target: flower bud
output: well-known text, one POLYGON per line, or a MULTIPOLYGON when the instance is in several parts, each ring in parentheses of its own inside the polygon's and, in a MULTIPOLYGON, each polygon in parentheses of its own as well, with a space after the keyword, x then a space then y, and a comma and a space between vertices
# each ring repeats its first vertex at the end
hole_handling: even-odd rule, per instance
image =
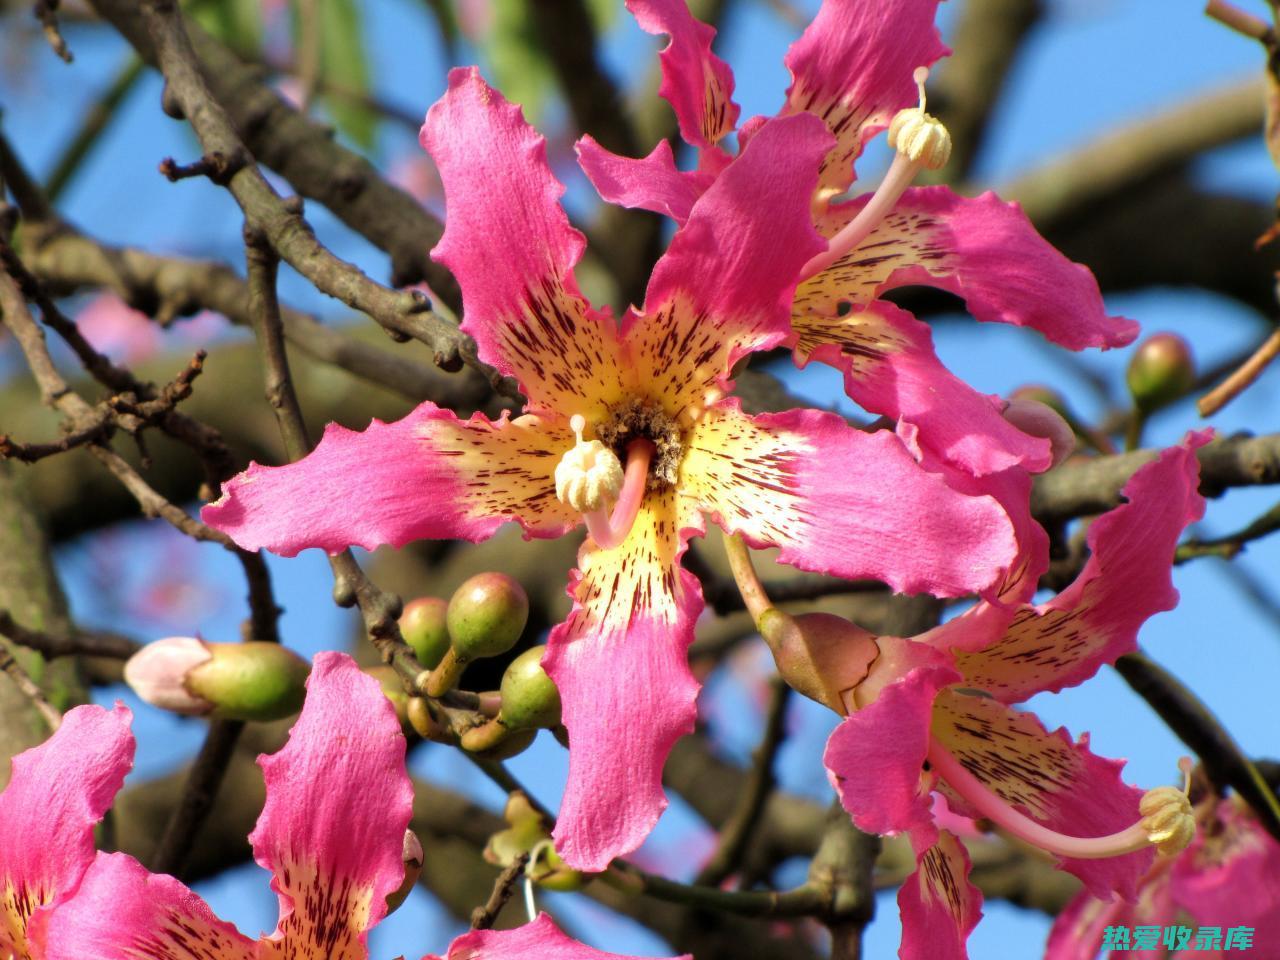
POLYGON ((1009 394, 1010 401, 1032 401, 1040 403, 1048 407, 1065 419, 1071 419, 1066 399, 1061 393, 1051 387, 1041 384, 1029 384, 1017 388, 1009 394))
POLYGON ((509 828, 492 835, 483 852, 483 857, 487 862, 507 868, 522 854, 531 854, 525 874, 538 885, 557 891, 575 891, 584 885, 589 876, 566 866, 556 852, 550 837, 550 825, 520 790, 510 793, 503 815, 509 828))
POLYGON ((501 680, 501 708, 498 719, 512 729, 553 727, 561 721, 561 702, 557 687, 541 666, 541 659, 547 649, 544 644, 525 651, 508 666, 501 680))
POLYGON ((760 631, 772 650, 779 673, 787 684, 800 693, 843 715, 849 711, 841 695, 862 681, 879 652, 873 635, 841 617, 824 613, 811 613, 793 617, 772 608, 760 618, 760 631))
POLYGON ((449 646, 449 636, 446 624, 447 601, 436 597, 421 597, 411 601, 405 606, 399 621, 399 626, 404 642, 412 648, 420 664, 426 669, 432 669, 440 662, 449 646))
POLYGON ((505 574, 490 572, 473 576, 459 587, 450 600, 447 609, 447 626, 453 648, 459 660, 465 662, 475 658, 496 656, 510 650, 522 633, 528 618, 529 607, 527 595, 519 583, 505 574))
POLYGON ((433 713, 426 699, 422 697, 411 697, 408 701, 406 711, 407 720, 414 731, 424 739, 446 743, 451 742, 452 736, 447 724, 443 722, 433 713))
POLYGON ((1180 335, 1165 332, 1151 336, 1138 346, 1130 362, 1126 376, 1127 384, 1135 404, 1140 411, 1149 412, 1172 402, 1187 393, 1195 383, 1194 363, 1189 344, 1180 335))
POLYGON ((507 735, 494 745, 486 749, 480 749, 472 751, 473 755, 486 760, 505 760, 520 754, 532 744, 538 732, 535 728, 526 730, 511 730, 507 735))
POLYGON ((306 660, 279 644, 257 641, 238 643, 211 643, 192 638, 169 638, 147 645, 125 665, 125 679, 145 701, 180 713, 210 715, 223 719, 267 721, 288 717, 301 710, 310 666, 306 660))
POLYGON ((1002 412, 1004 419, 1024 433, 1049 440, 1051 445, 1052 466, 1057 466, 1067 459, 1075 448, 1075 433, 1062 416, 1050 406, 1039 401, 1019 398, 1009 400, 1002 412))
POLYGON ((405 871, 401 885, 387 897, 387 915, 391 913, 403 903, 419 878, 424 860, 424 854, 420 842, 412 830, 406 829, 404 838, 402 855, 405 871))

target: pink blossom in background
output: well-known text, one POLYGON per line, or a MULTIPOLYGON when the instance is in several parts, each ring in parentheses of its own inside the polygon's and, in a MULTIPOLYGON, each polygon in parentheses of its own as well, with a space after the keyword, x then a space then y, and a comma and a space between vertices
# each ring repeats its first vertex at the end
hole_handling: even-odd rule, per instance
MULTIPOLYGON (((259 758, 266 784, 266 803, 250 838, 256 862, 270 872, 281 910, 276 931, 254 941, 215 916, 205 902, 172 876, 151 873, 128 855, 99 853, 72 898, 57 905, 39 939, 42 960, 110 960, 144 956, 152 960, 266 960, 283 957, 325 957, 331 960, 367 959, 367 933, 386 914, 386 897, 402 884, 406 833, 412 811, 413 789, 404 765, 405 742, 395 712, 378 684, 343 653, 326 652, 316 656, 303 709, 282 750, 259 758)), ((514 960, 530 956, 559 960, 616 960, 615 956, 572 942, 544 916, 517 930, 472 932, 455 940, 445 957, 451 960, 514 960)))
POLYGON ((1140 881, 1136 901, 1101 901, 1082 891, 1057 917, 1048 939, 1044 960, 1094 960, 1103 944, 1106 926, 1182 928, 1173 934, 1173 947, 1161 942, 1158 948, 1106 952, 1110 958, 1133 957, 1142 960, 1222 960, 1235 956, 1271 956, 1266 950, 1280 943, 1280 843, 1264 829, 1239 797, 1221 797, 1211 794, 1197 805, 1198 832, 1194 841, 1176 858, 1161 858, 1140 881), (1228 949, 1223 937, 1232 926, 1252 928, 1252 950, 1228 949), (1212 928, 1210 934, 1200 938, 1200 928, 1212 928), (1216 948, 1213 944, 1212 927, 1217 929, 1216 948))
POLYGON ((119 363, 129 366, 149 361, 165 350, 178 350, 202 345, 225 328, 225 320, 215 313, 203 310, 191 317, 177 320, 167 329, 161 327, 145 314, 130 307, 114 293, 103 293, 96 296, 76 314, 74 319, 79 330, 93 348, 119 363))
POLYGON ((75 892, 94 858, 94 828, 110 807, 133 763, 135 743, 129 728, 133 714, 119 702, 111 711, 95 705, 78 706, 67 712, 59 729, 46 742, 13 757, 8 784, 0 794, 0 956, 22 960, 41 960, 36 946, 51 910, 66 902, 75 892))
MULTIPOLYGON (((800 272, 788 342, 800 367, 815 359, 842 370, 848 395, 867 410, 919 427, 921 442, 941 458, 979 476, 1018 466, 1038 472, 1050 466, 1047 440, 1027 435, 1001 417, 1002 402, 974 390, 950 373, 936 356, 928 326, 881 296, 894 289, 917 284, 939 287, 963 298, 976 319, 1031 327, 1067 349, 1121 346, 1135 339, 1137 324, 1108 314, 1090 271, 1066 259, 1038 235, 1016 204, 1004 204, 992 194, 967 199, 944 187, 922 187, 882 199, 890 207, 864 224, 862 239, 824 267, 815 259, 800 272)), ((933 22, 939 0, 824 0, 816 18, 785 57, 792 79, 780 117, 804 114, 820 117, 835 139, 822 163, 814 224, 824 239, 835 243, 873 198, 870 194, 845 202, 834 202, 854 181, 854 164, 866 143, 918 97, 913 72, 947 54, 933 22)), ((691 16, 683 0, 627 0, 642 29, 671 38, 660 57, 663 81, 659 92, 673 105, 683 139, 698 152, 697 170, 679 171, 665 141, 643 160, 615 156, 587 136, 578 143, 580 163, 604 200, 659 212, 683 223, 697 198, 736 161, 721 144, 736 124, 732 71, 710 50, 715 31, 691 16)), ((756 117, 741 126, 738 141, 746 144, 773 120, 756 117)))
POLYGON ((428 402, 394 425, 375 422, 360 435, 332 425, 309 458, 281 468, 249 467, 201 516, 245 547, 293 555, 305 547, 400 545, 418 538, 485 539, 506 521, 518 520, 529 537, 559 537, 586 520, 591 532, 570 582, 575 610, 552 633, 545 665, 560 690, 573 750, 556 836, 559 853, 575 868, 596 870, 639 845, 665 806, 660 770, 674 740, 692 728, 697 688, 685 656, 702 603, 697 580, 679 563, 689 537, 702 533, 705 516, 758 546, 780 546, 780 562, 853 578, 872 577, 909 592, 957 595, 989 589, 1004 579, 1015 551, 1011 521, 995 499, 957 492, 942 468, 923 470, 907 445, 890 432, 863 433, 834 415, 806 410, 751 417, 729 396, 729 373, 740 358, 785 340, 797 269, 822 246, 811 222, 810 201, 831 135, 809 114, 779 120, 757 134, 738 160, 698 199, 651 276, 643 309, 630 309, 621 324, 583 299, 573 273, 585 244, 557 202, 564 189, 548 170, 544 140, 472 69, 452 72, 448 91, 429 113, 422 137, 442 176, 448 201, 447 232, 433 254, 455 274, 463 292, 466 331, 475 339, 480 358, 518 380, 529 404, 517 419, 464 421, 428 402), (603 469, 614 458, 617 505, 613 513, 557 488, 559 467, 603 469))

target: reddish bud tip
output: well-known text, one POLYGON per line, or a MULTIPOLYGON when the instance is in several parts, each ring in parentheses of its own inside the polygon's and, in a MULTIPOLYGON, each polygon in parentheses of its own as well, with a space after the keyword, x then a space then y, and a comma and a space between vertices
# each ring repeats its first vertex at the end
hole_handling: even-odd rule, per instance
POLYGON ((186 637, 169 637, 146 644, 126 662, 123 673, 126 682, 142 700, 154 706, 183 715, 206 715, 214 709, 214 704, 188 690, 186 679, 189 671, 211 660, 212 656, 209 646, 202 640, 186 637))

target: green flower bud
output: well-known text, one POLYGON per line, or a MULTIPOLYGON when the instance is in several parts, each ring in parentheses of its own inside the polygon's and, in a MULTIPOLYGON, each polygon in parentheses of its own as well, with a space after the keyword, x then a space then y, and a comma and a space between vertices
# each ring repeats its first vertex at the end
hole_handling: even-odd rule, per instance
POLYGON ((1143 412, 1150 412, 1170 403, 1187 393, 1194 386, 1195 368, 1189 344, 1179 335, 1165 332, 1151 336, 1138 346, 1130 362, 1126 376, 1127 384, 1136 407, 1143 412))
POLYGON ((547 646, 541 645, 527 650, 511 662, 504 673, 501 682, 501 708, 498 719, 512 729, 555 727, 561 720, 561 701, 555 684, 542 668, 541 660, 547 646))
POLYGON ((298 713, 302 706, 310 664, 288 648, 276 643, 251 641, 242 643, 208 643, 213 659, 187 672, 186 685, 192 693, 214 704, 213 715, 220 718, 250 721, 268 721, 286 718, 298 713))
POLYGON ((519 583, 505 574, 490 572, 474 576, 461 585, 449 601, 447 612, 447 625, 453 648, 461 661, 500 655, 513 647, 523 631, 528 618, 529 607, 527 595, 519 583))
POLYGON ((505 760, 520 754, 532 744, 538 731, 533 729, 530 730, 513 730, 493 746, 487 749, 474 750, 474 755, 483 759, 494 760, 505 760))
POLYGON ((526 870, 528 877, 540 886, 557 891, 574 891, 584 886, 589 876, 566 866, 555 850, 550 837, 550 825, 521 791, 515 791, 510 794, 503 816, 510 827, 491 836, 482 856, 487 862, 507 868, 521 855, 530 854, 531 858, 526 870))
POLYGON ((436 597, 422 597, 410 601, 404 608, 399 621, 399 626, 403 639, 413 650, 417 659, 425 669, 432 669, 440 662, 449 646, 449 636, 446 624, 447 601, 436 597))
POLYGON ((1021 400, 1041 403, 1068 420, 1072 419, 1069 413, 1067 402, 1063 395, 1051 387, 1041 384, 1030 384, 1017 388, 1009 395, 1009 399, 1014 401, 1021 400))
POLYGON ((266 721, 287 718, 301 710, 310 666, 306 660, 279 644, 257 641, 241 643, 212 643, 194 638, 178 637, 159 640, 145 646, 125 664, 125 679, 144 701, 178 713, 251 721, 266 721))

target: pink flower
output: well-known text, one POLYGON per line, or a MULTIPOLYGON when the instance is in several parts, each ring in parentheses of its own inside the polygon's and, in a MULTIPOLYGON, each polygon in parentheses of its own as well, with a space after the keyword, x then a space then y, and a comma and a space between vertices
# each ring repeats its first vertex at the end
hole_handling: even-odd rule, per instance
POLYGON ((1100 901, 1084 890, 1056 919, 1048 940, 1045 960, 1093 960, 1106 942, 1106 928, 1124 927, 1126 936, 1111 933, 1112 943, 1123 941, 1129 949, 1109 954, 1153 960, 1160 958, 1224 958, 1237 955, 1244 943, 1229 944, 1232 928, 1247 928, 1252 934, 1250 946, 1264 948, 1280 943, 1280 845, 1260 824, 1239 798, 1210 795, 1196 808, 1200 826, 1195 840, 1176 858, 1162 858, 1140 879, 1136 902, 1100 901), (1144 936, 1139 927, 1159 927, 1161 937, 1152 950, 1138 945, 1144 936), (1164 930, 1172 928, 1171 943, 1164 942, 1164 930))
MULTIPOLYGON (((274 933, 254 941, 214 915, 205 902, 172 876, 152 874, 128 855, 100 853, 85 874, 77 894, 52 913, 43 938, 44 960, 119 960, 123 957, 146 957, 150 960, 265 960, 276 957, 326 957, 335 960, 360 960, 367 957, 367 933, 386 914, 386 898, 403 883, 406 832, 412 812, 413 790, 404 766, 405 742, 392 707, 377 683, 343 653, 318 653, 312 671, 305 705, 284 749, 259 758, 266 785, 266 803, 250 839, 256 861, 272 873, 272 886, 280 901, 280 919, 274 933)), ((496 960, 531 955, 568 960, 609 960, 613 957, 573 942, 544 916, 516 931, 468 933, 453 942, 446 957, 496 960)))
POLYGON ((129 728, 132 713, 119 703, 111 711, 94 705, 76 707, 66 714, 60 727, 47 741, 12 758, 11 778, 0 796, 0 957, 30 960, 35 953, 34 945, 51 911, 73 895, 94 858, 94 827, 110 806, 133 762, 134 740, 129 728))
POLYGON ((434 256, 453 270, 463 291, 466 323, 482 359, 519 381, 528 400, 524 416, 492 422, 478 415, 465 422, 427 402, 396 424, 374 423, 361 435, 331 425, 315 452, 300 462, 273 470, 256 465, 225 485, 222 499, 204 509, 203 518, 247 549, 267 548, 290 557, 303 548, 396 545, 423 537, 483 540, 508 520, 519 521, 528 537, 560 537, 585 520, 590 533, 571 581, 574 610, 552 633, 544 665, 559 687, 572 744, 568 783, 556 830, 559 852, 572 867, 594 871, 640 844, 665 806, 660 770, 674 740, 692 728, 697 686, 685 657, 703 601, 696 579, 679 565, 688 539, 704 531, 704 515, 759 546, 780 546, 782 562, 848 577, 875 577, 902 591, 953 595, 982 590, 1002 577, 1014 550, 1010 521, 990 497, 961 495, 939 473, 923 470, 897 436, 856 431, 836 416, 806 409, 752 418, 725 394, 734 362, 785 339, 796 270, 821 247, 808 213, 819 161, 831 137, 813 116, 786 118, 759 132, 738 160, 697 200, 650 279, 644 309, 630 309, 621 324, 584 301, 572 273, 585 243, 557 203, 563 189, 547 168, 544 142, 474 69, 453 71, 445 97, 431 109, 421 135, 440 172, 448 200, 447 230, 434 256))
MULTIPOLYGON (((1072 349, 1121 346, 1136 337, 1136 323, 1107 315, 1096 283, 1087 269, 1066 259, 1036 233, 1016 204, 1005 204, 992 194, 966 199, 943 187, 907 188, 924 162, 901 155, 875 194, 827 205, 854 182, 854 163, 866 143, 918 99, 914 73, 947 53, 933 24, 938 0, 825 0, 814 21, 785 57, 793 79, 780 117, 807 114, 820 117, 835 139, 822 162, 814 225, 831 247, 802 267, 787 343, 801 367, 815 359, 842 370, 848 395, 868 410, 918 426, 922 441, 941 457, 979 476, 1019 465, 1034 472, 1048 468, 1051 450, 1043 438, 1028 436, 1001 417, 999 400, 980 394, 950 373, 936 357, 928 327, 881 296, 901 286, 925 284, 959 295, 977 319, 1032 327, 1054 342, 1072 349)), ((675 110, 683 139, 699 152, 696 171, 680 171, 665 140, 643 160, 613 156, 588 137, 579 142, 580 164, 605 200, 659 212, 684 223, 700 194, 736 162, 718 143, 734 129, 738 113, 730 68, 710 51, 714 30, 693 18, 682 0, 626 0, 643 30, 671 37, 661 56, 662 94, 675 110)), ((755 117, 738 130, 740 143, 748 143, 773 121, 755 117)))
MULTIPOLYGON (((1043 691, 1056 691, 1082 682, 1135 647, 1136 632, 1147 618, 1177 604, 1169 570, 1180 531, 1203 514, 1194 449, 1208 441, 1211 431, 1202 431, 1136 472, 1122 492, 1128 501, 1093 522, 1087 537, 1092 554, 1075 582, 1042 606, 1028 602, 1047 563, 1044 539, 1027 538, 1023 575, 1007 585, 999 603, 980 602, 968 612, 912 640, 849 635, 853 644, 873 644, 874 666, 865 651, 851 659, 842 697, 850 712, 828 741, 824 761, 842 802, 859 828, 880 834, 909 831, 919 866, 899 892, 904 934, 901 952, 903 960, 964 958, 964 942, 980 915, 981 895, 968 881, 969 861, 962 845, 936 823, 929 793, 944 790, 950 809, 964 817, 989 819, 1014 835, 1057 856, 1060 867, 1078 876, 1095 897, 1133 896, 1164 827, 1176 824, 1181 833, 1159 841, 1163 848, 1186 842, 1190 821, 1184 798, 1168 787, 1144 794, 1119 779, 1123 762, 1098 758, 1089 751, 1087 735, 1074 742, 1063 729, 1050 734, 1033 714, 1010 706, 1043 691), (1158 826, 1148 819, 1152 806, 1161 806, 1170 821, 1158 826)), ((1015 470, 983 481, 1016 483, 1026 494, 1027 474, 1015 470)))

